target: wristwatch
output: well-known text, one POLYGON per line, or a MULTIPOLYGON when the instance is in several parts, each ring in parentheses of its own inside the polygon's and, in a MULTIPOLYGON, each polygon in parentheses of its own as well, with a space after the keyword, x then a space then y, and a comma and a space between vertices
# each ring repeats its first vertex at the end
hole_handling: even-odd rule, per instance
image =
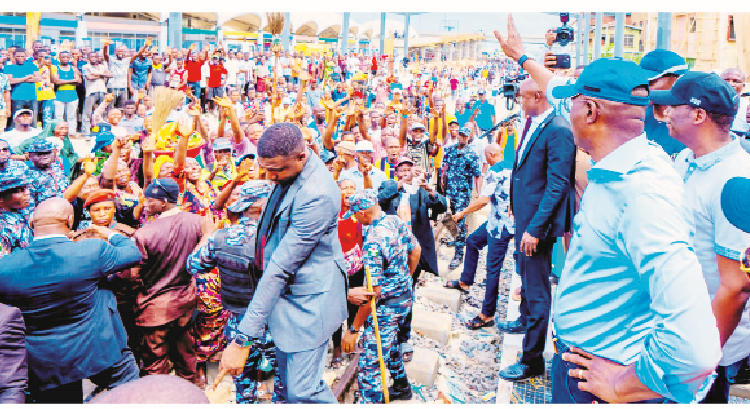
POLYGON ((353 334, 358 334, 359 331, 353 327, 353 325, 348 328, 348 331, 353 334))
POLYGON ((251 347, 254 343, 254 340, 246 335, 238 332, 233 339, 233 342, 242 348, 247 348, 251 347))
POLYGON ((523 65, 525 61, 529 58, 527 55, 524 55, 520 57, 518 61, 519 67, 523 68, 523 65))

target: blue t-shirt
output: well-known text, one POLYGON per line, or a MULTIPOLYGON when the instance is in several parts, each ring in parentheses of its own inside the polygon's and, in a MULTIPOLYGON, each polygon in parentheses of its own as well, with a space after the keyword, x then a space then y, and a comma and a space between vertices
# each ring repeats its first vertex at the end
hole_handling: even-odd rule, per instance
MULTIPOLYGON (((15 101, 22 100, 36 100, 35 83, 20 83, 15 85, 12 85, 11 100, 15 101)), ((10 65, 5 67, 5 74, 17 79, 22 78, 35 73, 39 71, 37 67, 32 61, 27 61, 22 65, 10 65)))
POLYGON ((478 109, 479 111, 476 117, 476 122, 478 127, 482 129, 489 129, 493 127, 494 123, 492 118, 495 114, 495 108, 492 104, 487 101, 483 103, 478 100, 475 104, 475 109, 478 109))
POLYGON ((460 127, 464 127, 466 123, 467 123, 471 116, 471 112, 467 109, 465 109, 463 114, 462 114, 457 111, 456 110, 455 116, 458 123, 460 127))
POLYGON ((131 64, 130 66, 132 70, 131 85, 134 89, 144 89, 147 78, 148 71, 152 64, 150 59, 146 59, 142 60, 140 58, 136 58, 131 64))
MULTIPOLYGON (((66 84, 62 85, 56 85, 56 100, 62 102, 70 102, 74 101, 78 99, 78 95, 76 91, 76 84, 66 84)), ((71 80, 75 79, 75 73, 70 65, 67 71, 63 70, 58 67, 58 76, 60 80, 71 80)))

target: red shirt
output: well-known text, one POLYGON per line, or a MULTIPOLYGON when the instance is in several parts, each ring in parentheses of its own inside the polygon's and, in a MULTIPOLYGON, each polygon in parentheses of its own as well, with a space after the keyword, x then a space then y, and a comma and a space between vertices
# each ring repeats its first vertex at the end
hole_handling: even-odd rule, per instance
POLYGON ((201 68, 205 60, 189 61, 185 61, 184 66, 188 73, 188 82, 201 82, 201 68))
POLYGON ((454 91, 458 88, 457 87, 459 81, 456 79, 454 78, 450 80, 451 88, 452 91, 454 91))
POLYGON ((222 86, 222 82, 221 75, 224 74, 228 74, 228 72, 221 63, 216 65, 209 65, 209 77, 208 81, 207 86, 213 88, 222 86))

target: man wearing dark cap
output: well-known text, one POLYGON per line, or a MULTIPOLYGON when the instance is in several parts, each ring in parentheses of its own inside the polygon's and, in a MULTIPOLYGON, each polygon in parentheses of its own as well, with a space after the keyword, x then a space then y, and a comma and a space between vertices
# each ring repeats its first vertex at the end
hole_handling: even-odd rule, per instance
MULTIPOLYGON (((649 75, 649 91, 668 91, 679 77, 688 71, 688 66, 684 58, 671 51, 660 49, 656 49, 643 56, 640 62, 640 67, 649 75)), ((669 156, 673 158, 684 149, 685 145, 670 135, 666 125, 666 118, 664 112, 665 107, 654 103, 647 108, 644 131, 648 139, 660 145, 669 156)))
POLYGON ((20 248, 26 247, 32 242, 32 232, 29 226, 32 210, 30 206, 30 199, 28 169, 25 165, 16 167, 15 162, 9 160, 10 154, 7 143, 0 139, 0 164, 5 164, 5 169, 0 172, 0 258, 20 248))
MULTIPOLYGON (((482 133, 483 133, 494 127, 495 121, 495 106, 486 100, 485 90, 479 90, 478 95, 479 95, 479 99, 472 108, 472 112, 476 114, 476 123, 482 133)), ((493 135, 489 135, 490 142, 493 135)))
POLYGON ((26 341, 29 369, 29 398, 36 403, 83 403, 82 380, 89 379, 100 388, 113 388, 138 378, 138 371, 133 355, 126 343, 126 335, 117 308, 115 299, 110 291, 102 291, 99 284, 110 274, 137 264, 142 257, 132 240, 105 228, 93 225, 91 229, 107 240, 86 240, 75 243, 66 238, 73 224, 73 207, 63 198, 51 198, 38 205, 33 216, 34 240, 30 246, 5 257, 0 265, 0 301, 22 310, 26 327, 26 341))
POLYGON ((51 197, 63 197, 63 193, 68 187, 68 178, 64 172, 61 161, 57 160, 57 149, 48 141, 42 140, 34 143, 28 147, 27 152, 32 163, 29 171, 31 202, 32 212, 35 205, 51 197))
POLYGON ((645 113, 648 102, 648 75, 633 62, 615 59, 599 59, 587 66, 575 84, 547 89, 553 74, 542 65, 524 56, 523 43, 510 15, 508 19, 508 38, 494 31, 505 54, 517 61, 545 91, 570 106, 571 126, 576 144, 589 153, 596 164, 588 172, 589 180, 575 223, 575 230, 554 300, 555 354, 552 370, 552 401, 557 403, 626 402, 665 400, 686 403, 702 400, 712 383, 713 372, 721 356, 719 335, 699 261, 689 244, 693 220, 686 203, 683 183, 664 151, 647 139, 643 132, 645 113))
MULTIPOLYGON (((224 330, 229 342, 236 342, 242 345, 244 341, 236 337, 238 333, 237 327, 242 320, 260 279, 260 272, 254 267, 254 244, 256 236, 258 220, 266 200, 272 189, 267 181, 251 180, 240 186, 237 201, 228 206, 228 211, 242 215, 237 223, 229 227, 203 236, 202 240, 188 258, 188 271, 194 276, 209 272, 215 268, 219 269, 221 286, 220 293, 222 306, 231 313, 224 330)), ((259 384, 258 375, 264 355, 272 362, 272 367, 276 370, 275 345, 268 329, 259 343, 254 343, 241 374, 233 377, 236 390, 236 403, 256 403, 258 399, 257 393, 259 384)), ((276 371, 275 384, 276 390, 273 396, 273 402, 281 400, 281 392, 278 371, 276 371)))
POLYGON ((740 262, 742 253, 750 244, 750 235, 732 225, 721 213, 721 190, 727 181, 734 177, 750 177, 750 154, 740 147, 740 141, 729 132, 739 106, 739 95, 727 82, 716 74, 691 71, 680 77, 669 91, 652 91, 650 97, 653 102, 666 107, 667 125, 671 136, 688 146, 676 156, 674 165, 685 184, 686 203, 693 215, 695 231, 691 243, 701 265, 719 331, 722 348, 722 358, 717 369, 718 376, 703 403, 728 403, 729 383, 727 372, 730 366, 739 366, 750 353, 750 309, 747 302, 750 297, 750 281, 742 271, 740 262))
POLYGON ((322 161, 305 146, 302 134, 298 127, 290 123, 281 123, 270 126, 263 134, 258 144, 259 164, 266 170, 267 178, 276 184, 261 217, 256 240, 255 263, 262 271, 262 276, 249 307, 238 327, 238 338, 243 345, 233 342, 224 350, 219 368, 219 379, 226 374, 238 375, 242 372, 250 351, 250 340, 263 337, 267 324, 275 343, 280 377, 286 403, 336 403, 333 394, 323 379, 327 346, 331 336, 347 317, 345 262, 338 237, 337 226, 341 203, 341 192, 322 161))
POLYGON ((196 384, 196 343, 189 329, 196 304, 196 284, 186 267, 187 258, 200 240, 204 227, 200 216, 187 212, 181 212, 177 204, 180 189, 173 179, 156 179, 144 190, 146 214, 157 217, 136 231, 134 239, 143 256, 141 264, 133 275, 133 279, 140 279, 142 287, 136 301, 136 323, 142 336, 141 346, 144 374, 169 374, 172 369, 179 376, 196 384))

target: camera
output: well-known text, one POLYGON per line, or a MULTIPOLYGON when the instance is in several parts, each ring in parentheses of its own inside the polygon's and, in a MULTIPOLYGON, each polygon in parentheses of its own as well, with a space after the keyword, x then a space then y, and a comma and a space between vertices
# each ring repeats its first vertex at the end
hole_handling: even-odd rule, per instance
POLYGON ((506 106, 507 110, 512 110, 514 106, 516 99, 516 95, 520 88, 520 82, 527 78, 527 74, 519 74, 514 77, 510 76, 506 76, 503 82, 502 93, 506 100, 506 106))
POLYGON ((560 13, 560 20, 563 25, 555 29, 554 32, 556 35, 554 42, 560 44, 560 46, 565 47, 570 42, 574 41, 574 30, 571 26, 567 26, 567 22, 569 21, 569 13, 560 13))

